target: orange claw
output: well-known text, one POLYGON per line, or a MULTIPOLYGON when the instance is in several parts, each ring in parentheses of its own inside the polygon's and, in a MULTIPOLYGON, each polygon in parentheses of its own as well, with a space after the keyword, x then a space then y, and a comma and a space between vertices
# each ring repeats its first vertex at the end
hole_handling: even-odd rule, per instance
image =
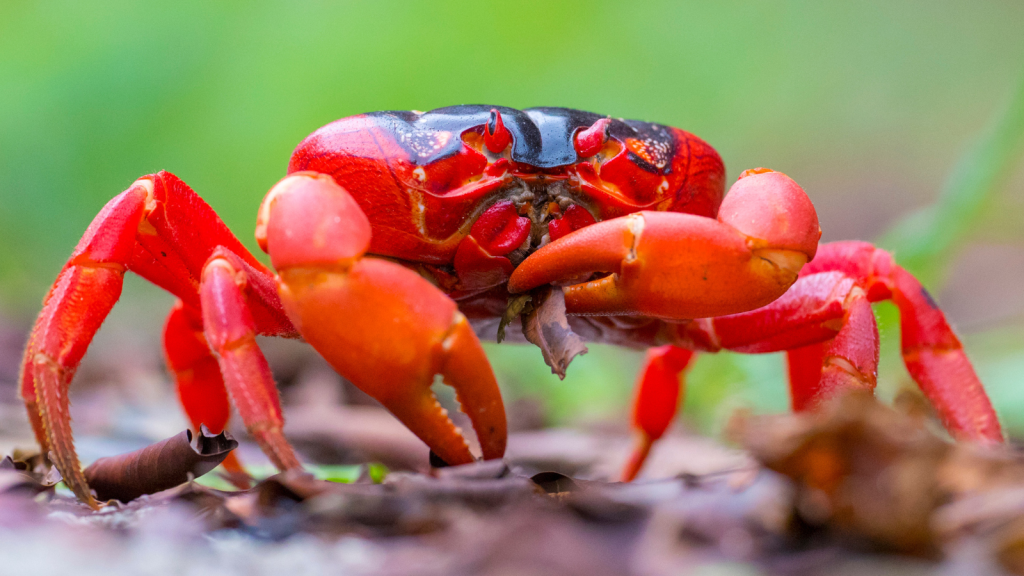
POLYGON ((381 403, 450 465, 474 461, 464 438, 435 399, 430 387, 438 373, 455 389, 463 411, 469 416, 479 439, 485 460, 503 457, 507 432, 503 405, 494 375, 476 336, 454 302, 421 276, 394 262, 362 257, 369 243, 369 228, 365 216, 349 194, 328 177, 297 173, 284 179, 269 193, 262 208, 257 235, 279 271, 280 294, 286 312, 305 340, 320 352, 337 371, 381 403))
POLYGON ((527 258, 513 273, 507 287, 512 294, 550 283, 562 283, 597 273, 611 273, 598 279, 564 288, 568 312, 578 314, 639 314, 669 319, 692 319, 737 313, 766 305, 783 294, 796 279, 800 268, 814 256, 820 233, 816 213, 805 193, 795 182, 779 172, 749 174, 734 185, 723 203, 717 220, 689 214, 668 212, 640 212, 587 226, 545 246, 527 258))

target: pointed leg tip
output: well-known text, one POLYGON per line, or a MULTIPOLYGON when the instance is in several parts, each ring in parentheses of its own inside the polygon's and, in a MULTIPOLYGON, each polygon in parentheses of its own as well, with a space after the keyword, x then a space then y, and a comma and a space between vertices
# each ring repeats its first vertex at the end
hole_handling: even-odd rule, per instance
POLYGON ((631 482, 636 479, 648 456, 653 445, 654 440, 648 434, 641 434, 626 464, 620 477, 620 482, 631 482))
POLYGON ((635 463, 631 460, 624 469, 620 477, 620 482, 625 483, 633 482, 637 477, 642 466, 642 463, 635 463))
POLYGON ((51 451, 51 460, 55 463, 63 478, 63 482, 81 502, 94 510, 100 510, 100 505, 92 495, 92 491, 78 463, 76 457, 73 463, 67 466, 58 465, 51 451))
MULTIPOLYGON (((284 436, 283 431, 279 428, 275 427, 251 432, 261 449, 271 460, 274 466, 281 471, 303 468, 296 455, 292 446, 284 436)), ((240 470, 244 472, 244 468, 240 470)))

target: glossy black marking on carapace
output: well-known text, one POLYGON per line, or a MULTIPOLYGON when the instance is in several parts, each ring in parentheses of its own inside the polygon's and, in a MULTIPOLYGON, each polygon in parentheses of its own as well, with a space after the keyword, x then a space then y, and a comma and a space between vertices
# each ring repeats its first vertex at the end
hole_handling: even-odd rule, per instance
MULTIPOLYGON (((566 108, 544 107, 521 110, 506 107, 481 105, 461 105, 442 108, 419 114, 408 111, 385 111, 366 114, 376 120, 380 126, 393 133, 397 142, 406 150, 417 165, 425 165, 455 154, 460 148, 462 134, 469 130, 482 130, 494 120, 491 113, 492 108, 499 111, 504 125, 512 135, 511 160, 539 168, 554 168, 579 162, 579 158, 573 146, 573 137, 578 130, 586 128, 605 116, 588 112, 566 108)), ((607 135, 624 143, 629 138, 651 141, 663 147, 671 157, 676 151, 676 141, 666 126, 639 121, 611 119, 607 135)), ((630 157, 640 168, 665 175, 670 169, 671 161, 659 168, 630 153, 630 157)))
POLYGON ((636 132, 634 138, 644 143, 649 155, 653 156, 652 163, 630 151, 628 155, 629 159, 639 167, 647 171, 658 174, 668 174, 671 170, 672 159, 676 152, 675 140, 667 126, 653 123, 631 120, 625 120, 626 124, 636 132))

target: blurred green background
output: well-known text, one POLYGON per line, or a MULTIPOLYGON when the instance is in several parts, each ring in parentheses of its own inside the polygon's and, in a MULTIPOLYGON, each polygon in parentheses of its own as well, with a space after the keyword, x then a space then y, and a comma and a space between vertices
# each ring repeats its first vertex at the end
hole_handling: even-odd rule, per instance
MULTIPOLYGON (((1024 176, 1018 162, 1024 130, 1024 4, 1007 0, 886 2, 371 2, 29 2, 2 0, 0 15, 0 311, 15 322, 27 322, 81 233, 101 206, 140 175, 167 168, 191 184, 255 253, 254 214, 265 191, 283 175, 291 149, 310 131, 336 118, 373 110, 430 108, 462 103, 565 106, 680 126, 710 141, 724 157, 731 180, 744 168, 765 165, 786 172, 803 185, 818 207, 825 239, 879 239, 924 278, 959 329, 1005 423, 1016 435, 1024 432, 1024 176)), ((564 383, 551 376, 534 348, 488 345, 508 396, 542 398, 549 423, 571 423, 607 418, 623 421, 640 355, 597 346, 573 365, 564 383)), ((789 406, 779 355, 744 357, 725 354, 701 359, 691 373, 685 416, 693 427, 712 432, 737 405, 778 412, 789 406)), ((171 299, 139 281, 129 281, 115 322, 136 324, 154 342, 171 299)), ((898 330, 891 306, 881 305, 884 354, 881 393, 888 398, 909 380, 898 359, 898 330)))

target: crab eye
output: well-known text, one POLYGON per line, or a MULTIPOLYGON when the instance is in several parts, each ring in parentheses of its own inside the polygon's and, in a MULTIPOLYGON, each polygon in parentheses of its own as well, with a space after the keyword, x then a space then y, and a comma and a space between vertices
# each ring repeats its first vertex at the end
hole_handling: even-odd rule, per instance
POLYGON ((491 109, 489 120, 485 127, 484 142, 487 149, 492 153, 497 154, 503 151, 507 147, 511 140, 511 134, 508 129, 504 126, 500 112, 496 109, 491 109))
POLYGON ((626 147, 631 154, 631 160, 641 168, 650 172, 658 173, 664 170, 671 160, 673 151, 670 141, 661 138, 648 136, 643 138, 627 138, 626 147))
POLYGON ((574 148, 580 157, 585 158, 595 155, 602 148, 608 137, 607 132, 609 126, 611 122, 610 118, 603 118, 598 120, 591 126, 577 133, 574 138, 574 148))

